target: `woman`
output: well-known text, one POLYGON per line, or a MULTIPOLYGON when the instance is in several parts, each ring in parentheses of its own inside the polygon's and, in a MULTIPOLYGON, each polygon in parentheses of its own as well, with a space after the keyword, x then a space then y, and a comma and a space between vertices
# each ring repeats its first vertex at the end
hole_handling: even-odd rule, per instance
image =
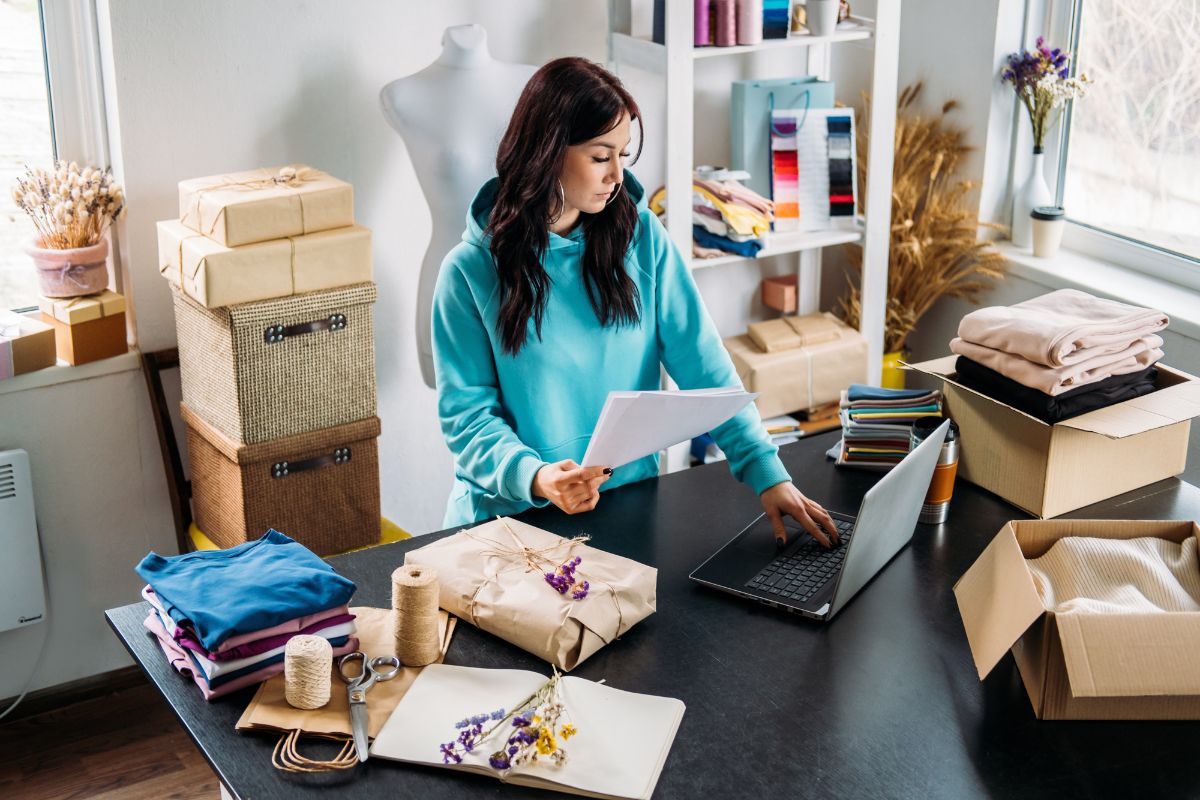
MULTIPOLYGON (((659 474, 656 455, 614 469, 578 466, 609 391, 660 389, 660 363, 683 389, 741 385, 682 258, 646 202, 644 190, 624 166, 633 121, 641 122, 638 106, 613 74, 581 58, 562 58, 542 66, 525 87, 497 152, 497 177, 485 184, 470 207, 464 239, 443 261, 433 300, 433 346, 441 424, 457 468, 444 525, 456 526, 552 503, 571 515, 595 508, 604 490, 659 474)), ((795 489, 752 404, 712 432, 736 477, 758 492, 780 542, 787 541, 781 515, 789 514, 824 545, 835 528, 824 509, 795 489)))

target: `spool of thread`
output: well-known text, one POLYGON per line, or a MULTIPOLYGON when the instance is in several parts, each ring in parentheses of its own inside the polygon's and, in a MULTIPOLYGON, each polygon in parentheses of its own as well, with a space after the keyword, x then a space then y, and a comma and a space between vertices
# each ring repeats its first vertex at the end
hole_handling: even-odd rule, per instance
POLYGON ((694 46, 707 46, 712 44, 712 34, 710 26, 710 19, 711 7, 713 0, 694 0, 694 46))
POLYGON ((310 635, 296 635, 287 641, 284 655, 285 699, 292 707, 308 710, 324 707, 330 700, 333 647, 326 638, 310 635))
POLYGON ((735 0, 715 0, 715 45, 722 47, 733 46, 737 44, 737 16, 735 0))
POLYGON ((395 628, 395 652, 401 663, 407 666, 424 666, 437 661, 440 650, 440 640, 438 628, 438 611, 439 589, 436 571, 426 565, 403 565, 392 572, 392 603, 395 628))
POLYGON ((763 0, 737 0, 737 44, 742 45, 753 45, 761 43, 763 38, 763 0))

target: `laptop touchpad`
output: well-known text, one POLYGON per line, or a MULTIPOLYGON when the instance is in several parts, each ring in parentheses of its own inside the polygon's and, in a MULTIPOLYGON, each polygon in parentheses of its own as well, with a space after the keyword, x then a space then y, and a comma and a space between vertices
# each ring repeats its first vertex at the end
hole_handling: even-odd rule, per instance
MULTIPOLYGON (((738 538, 735 547, 739 550, 752 553, 770 558, 784 550, 777 545, 770 520, 765 517, 738 538)), ((800 525, 789 518, 784 520, 784 525, 787 531, 788 545, 794 545, 799 539, 808 538, 807 532, 800 525)))

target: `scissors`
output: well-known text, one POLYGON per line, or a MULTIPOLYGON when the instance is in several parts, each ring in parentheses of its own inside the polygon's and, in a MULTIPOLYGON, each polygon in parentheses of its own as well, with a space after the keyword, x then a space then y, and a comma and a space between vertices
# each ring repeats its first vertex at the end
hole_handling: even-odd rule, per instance
POLYGON ((366 693, 376 682, 390 680, 398 673, 401 664, 396 656, 381 656, 370 659, 362 651, 356 651, 343 656, 338 663, 339 676, 348 684, 349 715, 353 737, 359 762, 365 762, 368 758, 368 718, 366 702, 366 693), (358 665, 351 674, 347 674, 347 665, 358 665))

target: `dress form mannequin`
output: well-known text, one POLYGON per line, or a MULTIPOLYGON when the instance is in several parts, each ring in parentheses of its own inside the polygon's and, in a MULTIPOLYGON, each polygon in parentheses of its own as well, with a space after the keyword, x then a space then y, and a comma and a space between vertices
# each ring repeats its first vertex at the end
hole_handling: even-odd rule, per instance
POLYGON ((495 153, 522 89, 536 70, 533 66, 496 61, 488 52, 486 31, 481 25, 469 24, 447 28, 442 38, 443 52, 433 64, 415 74, 390 82, 381 90, 380 99, 385 117, 405 141, 417 179, 432 213, 432 235, 419 275, 416 316, 416 340, 423 379, 428 386, 434 387, 431 338, 431 311, 433 291, 443 257, 460 241, 468 206, 483 183, 495 175, 495 153))

